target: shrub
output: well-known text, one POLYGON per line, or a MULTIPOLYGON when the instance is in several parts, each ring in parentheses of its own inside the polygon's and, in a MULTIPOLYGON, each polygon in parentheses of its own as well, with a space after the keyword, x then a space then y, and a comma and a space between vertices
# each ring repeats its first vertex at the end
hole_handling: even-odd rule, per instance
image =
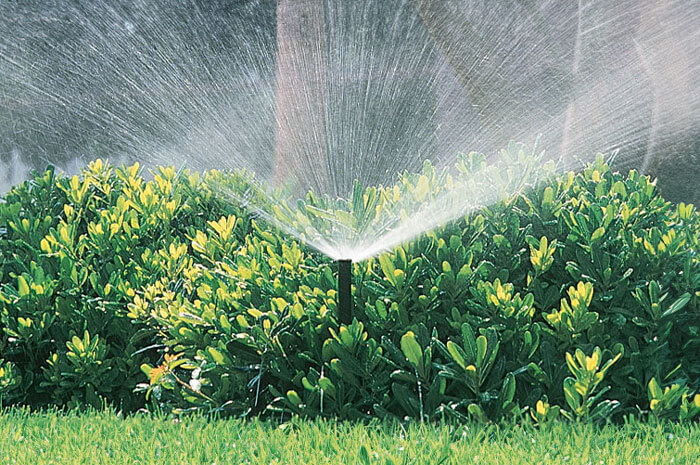
MULTIPOLYGON (((581 172, 550 178, 523 194, 511 196, 376 257, 354 265, 355 320, 349 326, 337 323, 334 263, 214 194, 221 191, 252 192, 249 175, 209 172, 204 179, 163 168, 148 184, 139 177, 137 168, 115 169, 95 162, 81 178, 57 179, 51 171, 12 191, 1 206, 0 320, 3 330, 0 369, 0 393, 8 403, 78 404, 100 398, 137 408, 143 399, 129 394, 134 387, 147 395, 149 404, 169 409, 215 409, 238 415, 286 413, 347 418, 391 416, 431 419, 447 417, 493 421, 516 416, 531 408, 530 417, 539 423, 559 416, 596 422, 639 411, 681 419, 694 418, 700 387, 699 332, 700 268, 700 218, 693 205, 671 204, 659 196, 653 181, 632 171, 626 176, 611 171, 601 158, 581 172)), ((278 202, 277 215, 322 229, 329 214, 349 218, 406 206, 426 193, 446 189, 446 176, 426 164, 422 173, 402 175, 396 187, 357 189, 351 202, 339 203, 309 195, 296 211, 278 202)), ((484 158, 473 153, 459 160, 466 172, 484 164, 484 158)))
POLYGON ((170 270, 160 265, 158 251, 186 240, 184 225, 195 227, 204 224, 204 215, 236 211, 232 206, 221 203, 202 187, 196 176, 178 176, 173 169, 161 169, 152 182, 145 183, 137 166, 114 169, 97 160, 84 171, 82 177, 61 178, 52 169, 11 190, 0 204, 0 356, 0 393, 5 403, 21 403, 38 407, 49 404, 76 406, 86 404, 99 405, 107 400, 129 411, 143 406, 143 396, 133 394, 134 385, 143 377, 139 364, 155 359, 154 329, 127 317, 126 307, 143 287, 155 281, 170 270))

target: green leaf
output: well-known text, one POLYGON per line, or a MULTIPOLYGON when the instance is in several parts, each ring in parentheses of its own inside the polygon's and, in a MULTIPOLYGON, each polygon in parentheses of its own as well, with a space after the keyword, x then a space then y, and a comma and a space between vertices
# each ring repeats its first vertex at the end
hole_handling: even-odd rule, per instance
POLYGON ((401 339, 400 343, 402 351, 409 362, 416 369, 421 363, 422 359, 422 351, 419 345, 415 339, 415 335, 412 331, 408 331, 401 339))
POLYGON ((326 393, 330 395, 331 397, 335 397, 336 391, 335 386, 329 378, 324 377, 320 377, 318 383, 322 390, 326 393))
POLYGON ((476 340, 473 331, 471 327, 468 323, 464 323, 461 327, 463 340, 464 344, 463 347, 468 359, 471 360, 475 360, 477 355, 476 340))
POLYGON ((414 374, 404 370, 396 370, 390 374, 390 378, 393 380, 405 382, 410 383, 414 383, 418 380, 414 374))
POLYGON ((620 407, 620 402, 616 400, 603 400, 592 409, 590 415, 590 420, 595 422, 599 422, 608 420, 613 413, 620 407))
POLYGON ((581 397, 576 390, 576 382, 572 377, 567 377, 563 383, 564 392, 566 401, 569 406, 574 412, 578 410, 581 406, 581 397))
POLYGON ((473 403, 468 405, 467 409, 472 418, 482 423, 488 423, 488 418, 483 411, 479 405, 473 403))
POLYGON ((542 206, 552 205, 554 202, 554 193, 553 188, 549 186, 545 188, 542 199, 542 206))
POLYGON ((516 385, 515 377, 512 373, 508 373, 504 381, 501 392, 501 399, 500 399, 502 403, 509 402, 513 400, 515 395, 516 385))
POLYGON ((689 301, 691 296, 690 293, 686 292, 673 303, 669 307, 666 311, 661 314, 661 318, 667 317, 675 313, 684 308, 689 301))
POLYGON ((140 367, 141 371, 148 376, 150 376, 150 374, 153 369, 154 368, 149 365, 150 364, 144 363, 140 365, 140 367))
POLYGON ((216 363, 220 365, 224 363, 224 357, 222 353, 218 350, 212 347, 207 347, 207 351, 211 356, 215 363, 216 363))
POLYGON ((654 377, 652 377, 648 384, 648 388, 651 395, 652 399, 659 399, 664 396, 663 395, 663 391, 654 377))
POLYGON ((226 315, 222 314, 221 314, 219 318, 219 322, 222 328, 223 329, 228 332, 231 330, 231 325, 226 315))
POLYGON ((302 401, 298 394, 293 390, 289 390, 287 393, 287 398, 293 406, 299 407, 302 403, 302 401))
POLYGON ((483 366, 487 350, 488 345, 486 337, 481 334, 476 340, 477 351, 476 364, 477 367, 480 368, 483 366))
POLYGON ((24 276, 20 275, 18 278, 18 290, 20 297, 23 297, 28 295, 30 291, 29 288, 28 284, 24 276))
POLYGON ((405 413, 414 418, 418 418, 420 415, 420 406, 414 393, 410 391, 405 385, 398 383, 392 383, 391 389, 394 396, 405 413))
POLYGON ((389 282, 393 285, 395 285, 395 268, 391 259, 388 254, 382 254, 379 258, 379 262, 384 275, 389 282))
POLYGON ((306 376, 302 378, 302 384, 304 388, 310 391, 314 391, 316 388, 309 382, 307 377, 306 376))
POLYGON ((448 351, 450 355, 453 359, 461 368, 466 370, 467 366, 467 362, 466 361, 467 355, 461 347, 449 340, 446 345, 448 351))
POLYGON ((603 236, 605 233, 606 232, 604 227, 598 227, 593 233, 591 237, 591 242, 594 242, 603 236))

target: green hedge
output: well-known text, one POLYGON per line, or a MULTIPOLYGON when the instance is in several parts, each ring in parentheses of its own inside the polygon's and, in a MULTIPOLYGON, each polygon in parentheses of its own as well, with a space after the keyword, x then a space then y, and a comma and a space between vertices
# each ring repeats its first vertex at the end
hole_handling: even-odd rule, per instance
MULTIPOLYGON (((162 168, 151 182, 145 182, 136 167, 115 169, 97 161, 74 179, 56 177, 51 170, 12 190, 0 205, 0 392, 4 404, 76 406, 109 402, 129 411, 146 406, 177 410, 214 409, 237 415, 296 414, 357 419, 389 416, 436 419, 449 417, 493 421, 526 414, 538 423, 559 417, 600 421, 638 412, 685 420, 700 413, 700 269, 700 216, 692 205, 672 204, 660 197, 653 182, 635 172, 615 174, 600 159, 582 172, 550 178, 524 194, 509 197, 380 256, 354 265, 355 322, 345 327, 337 322, 334 264, 218 195, 222 191, 250 192, 250 177, 244 173, 195 175, 162 168)), ((357 202, 347 202, 333 212, 382 211, 374 202, 398 204, 444 188, 445 177, 427 164, 422 173, 402 175, 396 186, 356 191, 357 202)), ((316 223, 330 201, 309 195, 296 213, 298 223, 316 223)), ((461 166, 483 163, 483 158, 473 154, 460 160, 461 166)))

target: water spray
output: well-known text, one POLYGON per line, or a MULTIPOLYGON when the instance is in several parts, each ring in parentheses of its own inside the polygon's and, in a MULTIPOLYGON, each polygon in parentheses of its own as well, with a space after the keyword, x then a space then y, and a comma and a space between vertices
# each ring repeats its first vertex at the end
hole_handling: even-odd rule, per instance
MULTIPOLYGON (((521 2, 494 2, 422 0, 310 1, 280 0, 275 2, 55 0, 51 2, 0 1, 0 31, 13 31, 0 36, 0 124, 0 147, 0 154, 13 154, 8 161, 0 155, 0 192, 43 166, 48 157, 59 166, 79 166, 96 154, 154 168, 160 165, 185 166, 194 172, 244 170, 246 174, 222 177, 216 192, 249 211, 259 212, 272 225, 332 259, 351 257, 357 263, 516 193, 523 178, 527 186, 543 175, 577 170, 598 153, 620 152, 614 169, 653 168, 658 174, 696 167, 691 142, 696 140, 700 109, 700 9, 689 0, 604 0, 548 1, 533 9, 521 2), (562 159, 551 172, 536 161, 527 180, 518 147, 506 157, 496 156, 513 139, 532 147, 539 133, 546 160, 562 159), (368 207, 352 181, 368 187, 399 188, 398 199, 368 207), (438 194, 423 177, 413 189, 399 180, 402 173, 421 173, 427 160, 436 170, 438 194), (442 169, 465 181, 454 190, 442 188, 442 169), (483 162, 463 164, 470 150, 485 154, 483 162), (65 154, 77 157, 70 165, 65 154)), ((353 318, 348 294, 349 274, 341 272, 338 318, 353 318)), ((695 193, 677 183, 690 200, 695 193)))
POLYGON ((351 291, 352 269, 352 260, 348 259, 341 259, 337 261, 338 267, 338 298, 337 315, 341 324, 349 324, 352 322, 353 314, 353 304, 351 291))

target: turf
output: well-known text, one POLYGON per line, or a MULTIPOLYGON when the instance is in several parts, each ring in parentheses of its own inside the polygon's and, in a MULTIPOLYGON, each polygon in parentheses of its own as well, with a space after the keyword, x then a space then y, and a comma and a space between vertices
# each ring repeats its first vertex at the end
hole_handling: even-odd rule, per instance
POLYGON ((559 423, 539 429, 531 426, 429 425, 378 422, 367 425, 329 421, 311 421, 295 420, 281 424, 269 422, 213 419, 196 416, 181 419, 146 415, 123 417, 112 412, 104 413, 62 414, 54 412, 32 413, 22 410, 6 410, 0 414, 0 464, 267 464, 474 464, 585 464, 589 465, 628 464, 700 464, 700 425, 630 422, 623 425, 602 427, 559 423))

